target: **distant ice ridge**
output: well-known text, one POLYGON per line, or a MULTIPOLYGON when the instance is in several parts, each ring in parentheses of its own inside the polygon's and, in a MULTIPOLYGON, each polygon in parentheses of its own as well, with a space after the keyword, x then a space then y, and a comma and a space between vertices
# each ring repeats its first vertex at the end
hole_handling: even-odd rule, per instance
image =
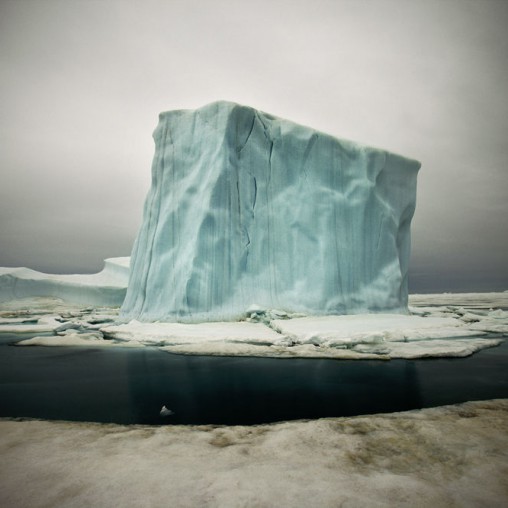
POLYGON ((410 243, 410 224, 415 208, 416 178, 420 163, 391 153, 342 140, 250 108, 227 102, 216 102, 194 111, 182 110, 162 113, 154 134, 155 154, 152 169, 152 185, 145 203, 143 222, 132 253, 131 277, 121 315, 127 319, 193 322, 237 319, 252 305, 310 314, 346 314, 372 312, 407 312, 407 278, 410 243))
POLYGON ((0 268, 0 301, 5 301, 23 298, 40 296, 61 298, 70 302, 89 304, 99 306, 120 306, 124 299, 129 277, 129 257, 107 258, 104 263, 104 269, 96 274, 46 274, 26 268, 0 268))

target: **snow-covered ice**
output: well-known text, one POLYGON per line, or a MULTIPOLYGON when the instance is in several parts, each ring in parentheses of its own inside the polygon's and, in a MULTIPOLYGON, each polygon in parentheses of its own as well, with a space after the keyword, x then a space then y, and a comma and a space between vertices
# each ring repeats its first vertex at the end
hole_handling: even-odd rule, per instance
POLYGON ((49 334, 53 335, 62 324, 62 323, 56 319, 61 316, 55 315, 48 315, 37 318, 34 322, 33 318, 18 321, 13 323, 10 319, 2 320, 0 317, 0 334, 30 335, 39 334, 49 334))
POLYGON ((465 329, 460 321, 452 318, 409 316, 390 314, 368 314, 364 315, 322 316, 305 317, 287 320, 275 320, 270 323, 274 328, 298 342, 335 347, 354 345, 360 343, 373 343, 397 341, 401 342, 419 340, 479 335, 483 334, 465 329))
POLYGON ((490 307, 499 308, 508 308, 508 290, 503 292, 462 293, 417 294, 413 294, 409 296, 409 304, 415 306, 451 306, 457 308, 464 307, 472 309, 472 308, 489 309, 490 307))
POLYGON ((434 507, 503 507, 508 499, 508 400, 494 400, 400 413, 288 422, 270 425, 222 427, 212 426, 131 426, 60 422, 0 420, 0 505, 5 508, 91 506, 105 508, 150 506, 203 507, 275 506, 280 507, 434 507))
MULTIPOLYGON (((0 419, 0 503, 1 507, 86 506, 116 507, 159 506, 419 506, 448 507, 505 506, 508 495, 506 476, 508 469, 508 400, 496 400, 394 414, 298 421, 256 426, 131 426, 0 419)), ((51 336, 30 338, 28 344, 55 345, 159 347, 176 353, 292 357, 312 357, 377 359, 464 356, 499 343, 484 329, 508 325, 508 312, 494 307, 503 302, 504 294, 491 294, 488 298, 478 294, 469 308, 458 295, 439 307, 432 296, 413 302, 410 316, 365 315, 334 317, 289 315, 277 310, 249 309, 243 322, 189 324, 167 323, 122 323, 115 308, 84 307, 53 298, 34 298, 0 303, 0 329, 21 338, 23 327, 46 326, 51 336), (333 347, 325 343, 335 339, 333 347)), ((171 408, 161 407, 167 423, 171 424, 171 408)))
MULTIPOLYGON (((136 321, 124 322, 115 308, 80 307, 75 304, 66 305, 62 300, 38 298, 0 303, 0 336, 26 338, 19 345, 59 346, 63 345, 159 347, 165 351, 182 354, 255 356, 283 358, 299 358, 376 359, 438 357, 463 357, 482 349, 498 345, 508 334, 508 312, 495 307, 504 301, 504 293, 491 293, 489 297, 477 295, 475 301, 483 301, 483 306, 475 304, 470 308, 460 305, 432 305, 434 294, 427 299, 419 295, 419 305, 410 306, 411 315, 377 314, 333 316, 303 316, 299 314, 289 314, 279 310, 250 307, 240 321, 199 323, 148 323, 136 321)), ((457 295, 457 301, 461 302, 461 295, 457 295)))
POLYGON ((116 341, 101 340, 103 336, 99 329, 109 323, 114 322, 118 319, 118 307, 83 307, 78 304, 51 297, 34 297, 0 302, 0 336, 15 337, 19 345, 91 345, 91 341, 96 345, 115 345, 116 341))
POLYGON ((22 346, 66 346, 105 347, 142 347, 142 344, 134 340, 127 342, 120 342, 112 340, 105 340, 103 334, 99 332, 91 332, 89 333, 69 333, 53 336, 36 336, 31 338, 18 341, 15 345, 22 346))
POLYGON ((219 322, 192 324, 176 323, 144 323, 133 320, 127 324, 107 326, 100 329, 107 337, 123 340, 141 340, 145 343, 153 343, 163 345, 203 342, 240 342, 262 344, 272 344, 281 340, 281 335, 260 323, 236 322, 219 322))
POLYGON ((132 253, 130 282, 121 313, 129 319, 191 322, 236 320, 251 304, 309 314, 339 314, 377 312, 405 312, 407 308, 407 280, 411 219, 414 213, 418 162, 381 150, 334 138, 328 135, 247 107, 228 102, 216 102, 194 111, 181 110, 162 113, 154 133, 155 153, 152 169, 152 185, 145 203, 143 222, 132 253))
POLYGON ((415 358, 433 356, 467 356, 479 350, 501 344, 501 339, 488 339, 478 338, 485 332, 469 329, 459 320, 451 318, 368 314, 369 315, 324 316, 272 321, 272 326, 297 344, 310 344, 326 350, 335 348, 351 350, 363 354, 369 353, 382 355, 392 358, 415 358))

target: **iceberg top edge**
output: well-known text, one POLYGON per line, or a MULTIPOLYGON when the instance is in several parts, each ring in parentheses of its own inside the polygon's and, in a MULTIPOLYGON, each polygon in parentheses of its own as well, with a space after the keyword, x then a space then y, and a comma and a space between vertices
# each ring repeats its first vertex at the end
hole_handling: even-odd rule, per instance
POLYGON ((271 122, 275 122, 296 128, 303 129, 334 140, 339 143, 348 145, 357 149, 363 150, 367 152, 382 154, 401 159, 408 170, 418 171, 421 167, 421 162, 413 158, 388 150, 372 146, 359 142, 345 138, 340 138, 330 134, 302 124, 270 114, 252 107, 229 101, 223 100, 219 100, 207 104, 199 108, 193 109, 181 109, 165 111, 159 114, 159 126, 179 117, 200 113, 206 116, 208 114, 216 114, 220 109, 228 117, 234 113, 252 115, 257 114, 271 122))

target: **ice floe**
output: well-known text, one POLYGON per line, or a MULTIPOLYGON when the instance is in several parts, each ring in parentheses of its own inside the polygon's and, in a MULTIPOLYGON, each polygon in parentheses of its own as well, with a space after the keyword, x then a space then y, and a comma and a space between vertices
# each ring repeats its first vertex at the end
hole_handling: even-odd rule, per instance
POLYGON ((380 359, 439 357, 463 357, 485 348, 496 346, 508 335, 508 312, 502 308, 506 293, 491 293, 486 295, 458 295, 455 301, 449 294, 443 297, 444 305, 433 305, 439 295, 411 297, 410 314, 370 314, 331 316, 307 316, 287 313, 279 310, 254 307, 247 309, 241 321, 199 323, 195 324, 158 322, 150 323, 135 321, 123 322, 118 315, 118 308, 104 307, 82 307, 53 298, 33 298, 0 303, 0 336, 4 336, 20 345, 111 347, 116 346, 158 347, 166 351, 179 354, 245 356, 291 358, 380 359))
POLYGON ((508 291, 502 292, 470 293, 451 293, 429 294, 413 294, 409 295, 409 305, 416 306, 445 306, 475 308, 485 309, 494 308, 508 308, 508 291))
POLYGON ((144 323, 134 320, 126 324, 102 327, 101 331, 108 337, 123 340, 138 340, 145 343, 162 345, 185 344, 200 342, 234 342, 253 343, 263 345, 279 342, 282 338, 279 334, 260 323, 236 322, 217 322, 193 324, 175 323, 144 323))
POLYGON ((144 345, 135 340, 127 341, 118 341, 105 339, 101 332, 77 333, 66 330, 66 332, 53 336, 37 336, 16 342, 16 346, 66 346, 105 347, 141 347, 144 345))
POLYGON ((13 323, 11 319, 8 319, 4 322, 0 319, 0 334, 28 335, 31 334, 53 334, 57 329, 61 327, 62 322, 58 320, 57 321, 58 315, 50 315, 46 316, 42 316, 35 321, 29 320, 23 320, 20 322, 15 322, 13 323))

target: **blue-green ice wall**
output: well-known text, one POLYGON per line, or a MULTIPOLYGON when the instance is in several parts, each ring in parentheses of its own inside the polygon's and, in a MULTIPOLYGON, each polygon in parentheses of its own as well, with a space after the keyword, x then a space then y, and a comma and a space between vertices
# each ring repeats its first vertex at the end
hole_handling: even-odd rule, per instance
POLYGON ((416 180, 420 163, 385 151, 342 140, 250 108, 227 102, 217 102, 194 111, 185 110, 162 113, 154 135, 156 148, 152 169, 152 185, 146 200, 142 225, 132 253, 130 281, 122 311, 124 316, 143 320, 204 321, 237 319, 250 305, 316 314, 336 314, 385 311, 405 313, 407 306, 407 278, 410 247, 410 224, 415 208, 416 180))

